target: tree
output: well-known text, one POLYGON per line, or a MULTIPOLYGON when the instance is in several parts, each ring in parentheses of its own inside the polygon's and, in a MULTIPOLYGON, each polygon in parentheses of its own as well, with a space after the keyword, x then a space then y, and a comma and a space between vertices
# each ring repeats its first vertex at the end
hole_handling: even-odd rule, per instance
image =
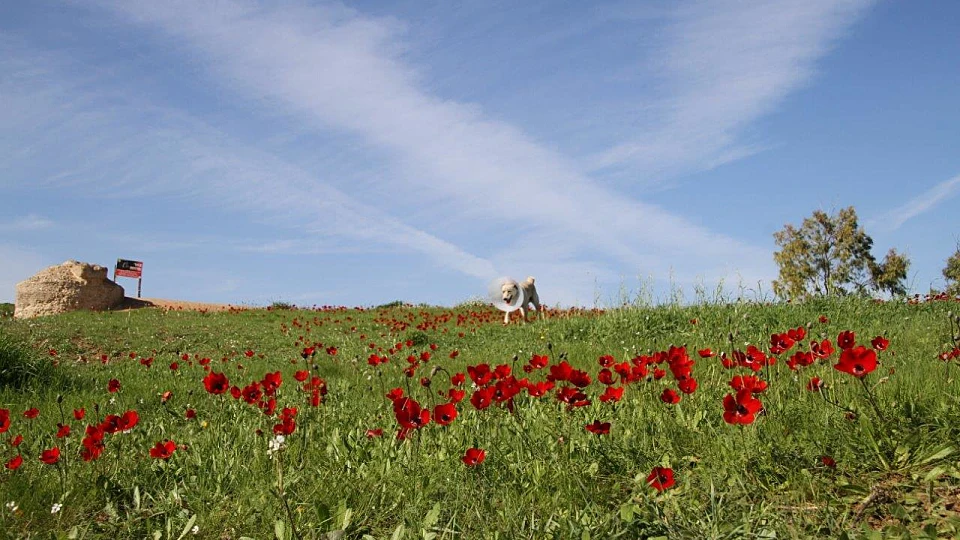
POLYGON ((873 241, 859 224, 855 209, 851 206, 831 216, 818 209, 797 228, 790 224, 774 234, 775 243, 782 249, 774 253, 774 258, 779 267, 779 276, 773 283, 774 293, 783 298, 804 298, 812 296, 823 296, 885 292, 895 295, 906 294, 905 284, 909 260, 892 248, 883 261, 878 263, 871 253, 873 241))
POLYGON ((958 245, 956 250, 953 255, 948 258, 946 262, 946 267, 941 271, 947 282, 946 294, 953 296, 960 296, 960 245, 958 245))

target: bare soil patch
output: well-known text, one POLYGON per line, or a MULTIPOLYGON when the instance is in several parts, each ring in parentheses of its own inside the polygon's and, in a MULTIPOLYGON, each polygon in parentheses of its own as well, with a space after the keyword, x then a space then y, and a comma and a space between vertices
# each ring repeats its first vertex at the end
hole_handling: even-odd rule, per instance
POLYGON ((134 298, 126 297, 121 305, 118 309, 121 310, 147 308, 159 308, 167 310, 195 311, 212 312, 249 309, 249 306, 244 306, 229 304, 225 304, 207 303, 175 300, 151 298, 134 298))

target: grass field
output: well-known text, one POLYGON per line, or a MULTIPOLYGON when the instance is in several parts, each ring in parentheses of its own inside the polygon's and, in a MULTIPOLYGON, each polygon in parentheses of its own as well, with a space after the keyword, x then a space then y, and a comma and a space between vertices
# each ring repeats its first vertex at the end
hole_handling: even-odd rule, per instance
POLYGON ((794 305, 714 304, 550 313, 546 320, 503 327, 500 314, 487 307, 279 310, 202 313, 148 309, 109 313, 76 313, 26 321, 0 319, 0 458, 0 529, 10 538, 625 538, 956 537, 960 532, 960 362, 947 354, 955 348, 954 302, 886 303, 849 299, 794 305))

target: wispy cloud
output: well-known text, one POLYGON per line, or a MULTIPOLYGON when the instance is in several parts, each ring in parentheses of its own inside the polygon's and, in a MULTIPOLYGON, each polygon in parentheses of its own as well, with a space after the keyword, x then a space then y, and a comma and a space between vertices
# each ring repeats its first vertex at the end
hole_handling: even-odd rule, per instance
POLYGON ((404 50, 397 21, 367 18, 345 8, 300 8, 277 11, 254 3, 220 2, 214 7, 191 3, 108 2, 108 6, 129 19, 162 31, 162 35, 182 44, 191 58, 199 58, 220 84, 276 106, 314 124, 320 130, 340 130, 359 136, 400 165, 393 176, 391 194, 418 193, 430 207, 444 209, 424 217, 427 229, 483 227, 485 223, 511 224, 523 231, 550 230, 580 251, 591 250, 616 261, 617 266, 663 274, 686 257, 702 261, 706 273, 746 266, 748 272, 767 273, 769 253, 705 229, 673 213, 604 188, 577 172, 578 166, 533 140, 515 126, 488 118, 477 105, 446 100, 431 94, 415 69, 404 63, 398 52, 404 50))
MULTIPOLYGON (((239 0, 211 3, 102 0, 93 4, 122 21, 150 31, 143 36, 190 65, 180 71, 196 73, 242 101, 253 116, 288 126, 305 135, 358 141, 359 155, 325 174, 291 159, 281 150, 286 140, 272 136, 267 149, 172 104, 133 98, 131 88, 115 81, 106 90, 80 68, 64 69, 55 57, 7 45, 0 67, 17 75, 0 81, 5 108, 18 112, 0 121, 0 163, 15 161, 49 186, 98 185, 103 197, 117 192, 127 196, 161 195, 212 201, 306 233, 326 250, 358 243, 424 254, 440 266, 480 279, 506 272, 547 276, 569 284, 560 301, 583 300, 594 280, 637 274, 710 281, 739 272, 749 282, 773 276, 770 251, 702 227, 675 210, 652 205, 598 183, 575 161, 531 137, 518 126, 492 117, 477 104, 447 99, 433 91, 421 68, 408 62, 402 21, 365 16, 341 5, 273 4, 239 0), (336 177, 371 160, 387 163, 379 175, 336 177), (17 144, 17 136, 31 125, 31 145, 17 144), (41 158, 55 149, 59 154, 55 164, 41 158)), ((763 146, 739 139, 744 128, 809 78, 814 62, 868 2, 811 0, 771 6, 762 2, 685 4, 673 17, 663 49, 664 100, 660 109, 662 124, 638 134, 595 159, 596 167, 641 166, 656 170, 710 166, 742 157, 763 146)), ((253 247, 263 251, 292 249, 296 244, 282 241, 253 247)))
POLYGON ((12 75, 0 84, 5 105, 18 112, 12 117, 0 118, 0 132, 10 137, 0 139, 0 149, 8 150, 0 165, 35 173, 35 185, 61 189, 82 186, 86 194, 102 197, 172 196, 187 199, 201 197, 218 205, 228 205, 328 240, 371 243, 423 253, 440 263, 474 277, 485 278, 495 273, 492 263, 391 216, 382 209, 362 203, 313 174, 269 152, 246 145, 184 111, 155 105, 135 98, 115 88, 88 88, 85 81, 69 75, 61 68, 62 59, 7 43, 0 70, 12 75), (23 146, 13 134, 26 135, 34 144, 23 146), (110 96, 109 105, 103 105, 105 96, 110 96), (57 132, 53 139, 45 132, 57 132))
POLYGON ((51 220, 35 214, 29 214, 6 222, 0 222, 0 232, 23 232, 43 230, 52 228, 55 223, 51 220))
POLYGON ((874 0, 792 0, 773 2, 765 0, 746 0, 735 2, 698 1, 680 4, 664 34, 665 38, 659 53, 658 77, 662 96, 658 109, 660 124, 595 156, 592 161, 595 169, 625 167, 658 173, 710 168, 759 152, 771 143, 742 140, 749 125, 775 109, 788 95, 809 82, 816 72, 815 63, 874 0))
POLYGON ((882 215, 869 221, 868 225, 872 228, 876 227, 888 231, 893 231, 898 229, 909 220, 927 212, 933 209, 943 202, 960 192, 960 175, 959 175, 938 184, 902 205, 889 211, 882 215))

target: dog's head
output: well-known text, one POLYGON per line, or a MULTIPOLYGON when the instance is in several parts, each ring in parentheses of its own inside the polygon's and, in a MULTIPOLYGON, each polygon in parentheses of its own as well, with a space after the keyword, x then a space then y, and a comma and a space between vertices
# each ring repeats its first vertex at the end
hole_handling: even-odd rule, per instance
POLYGON ((501 285, 501 297, 504 302, 509 305, 512 305, 515 300, 519 297, 520 293, 519 287, 517 283, 513 281, 507 281, 501 285))

